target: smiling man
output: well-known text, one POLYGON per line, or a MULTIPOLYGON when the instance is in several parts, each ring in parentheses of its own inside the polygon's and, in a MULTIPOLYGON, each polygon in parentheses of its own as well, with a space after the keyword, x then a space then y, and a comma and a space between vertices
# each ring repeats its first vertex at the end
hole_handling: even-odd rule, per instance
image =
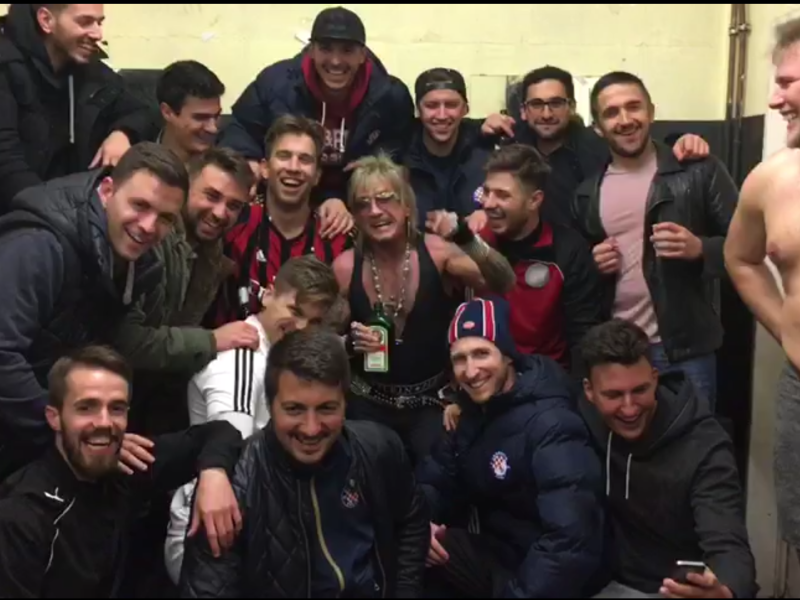
POLYGON ((660 377, 650 357, 651 349, 647 333, 634 324, 616 319, 595 327, 584 339, 582 351, 588 375, 584 382, 585 397, 579 406, 606 466, 606 501, 612 532, 609 550, 615 583, 604 592, 602 598, 639 597, 658 593, 671 598, 751 598, 756 596, 755 567, 745 526, 744 497, 730 439, 702 401, 688 378, 679 371, 660 377), (689 575, 688 584, 672 580, 677 561, 700 561, 709 568, 704 575, 689 575))
POLYGON ((53 178, 81 172, 93 167, 115 165, 132 143, 153 139, 157 132, 157 115, 126 90, 121 77, 100 61, 105 17, 103 4, 10 4, 7 16, 2 19, 0 38, 0 212, 6 211, 8 202, 21 190, 53 178))
POLYGON ((603 541, 603 511, 600 497, 601 469, 584 424, 574 411, 565 373, 547 357, 519 355, 509 331, 509 306, 504 300, 477 299, 459 306, 448 333, 452 366, 463 414, 457 428, 418 469, 418 476, 433 513, 428 561, 431 582, 446 587, 433 597, 516 598, 585 597, 601 564, 603 541), (479 535, 457 527, 454 519, 468 506, 476 506, 481 525, 479 535))
POLYGON ((267 66, 242 94, 232 108, 232 121, 222 134, 220 144, 234 148, 256 163, 265 156, 264 137, 277 118, 285 114, 301 115, 321 123, 324 130, 323 146, 320 150, 321 178, 313 199, 315 208, 322 203, 321 212, 326 225, 335 212, 346 211, 345 203, 349 165, 360 157, 385 151, 399 161, 413 126, 413 104, 407 88, 399 79, 390 75, 377 57, 367 48, 365 26, 358 15, 342 6, 322 10, 313 21, 310 45, 299 56, 267 66))
POLYGON ((518 349, 524 354, 538 354, 549 356, 566 368, 577 367, 579 362, 575 358, 581 339, 591 327, 601 322, 601 314, 597 299, 600 289, 599 281, 590 248, 580 234, 571 229, 544 219, 541 210, 552 171, 544 159, 532 146, 513 144, 502 147, 491 154, 485 167, 486 179, 483 185, 483 208, 488 218, 488 225, 481 233, 482 238, 509 260, 516 273, 516 285, 506 296, 511 306, 511 331, 518 349))
POLYGON ((372 423, 345 423, 345 398, 349 385, 348 357, 339 337, 318 327, 288 334, 270 349, 265 384, 272 421, 249 440, 236 469, 233 482, 243 515, 243 529, 234 548, 215 560, 201 535, 187 541, 181 583, 182 598, 280 597, 285 598, 410 598, 421 597, 421 584, 429 538, 428 511, 399 438, 389 430, 372 423))
MULTIPOLYGON (((261 299, 262 311, 246 320, 258 331, 260 341, 257 349, 239 349, 223 352, 205 368, 194 376, 189 384, 188 401, 191 425, 195 425, 223 419, 237 427, 244 438, 248 438, 263 429, 270 420, 270 415, 264 382, 270 348, 281 340, 287 333, 322 324, 338 297, 338 286, 332 269, 313 256, 307 255, 291 259, 282 266, 272 288, 264 291, 261 299)), ((187 484, 176 493, 172 501, 171 516, 165 549, 166 564, 171 578, 176 585, 179 581, 183 555, 184 542, 190 521, 195 484, 187 484)))
POLYGON ((156 87, 156 97, 159 104, 164 126, 159 137, 160 141, 186 162, 214 146, 218 132, 219 119, 222 113, 221 99, 225 92, 225 86, 209 68, 197 61, 187 60, 176 62, 168 66, 161 75, 156 87))
POLYGON ((132 147, 110 173, 97 171, 74 175, 26 190, 13 200, 10 213, 0 219, 0 304, 3 308, 0 320, 0 433, 4 443, 0 455, 0 480, 9 469, 34 459, 51 438, 42 413, 47 400, 47 371, 64 352, 90 342, 108 342, 126 314, 142 296, 152 292, 161 282, 162 266, 152 249, 169 234, 179 217, 188 188, 188 174, 183 164, 172 152, 156 144, 145 142, 132 147))
POLYGON ((646 86, 635 74, 614 71, 600 78, 591 92, 591 105, 595 126, 607 142, 613 158, 604 171, 584 181, 573 200, 574 225, 591 244, 596 264, 603 277, 603 289, 598 299, 604 318, 617 317, 635 322, 647 332, 653 346, 653 359, 660 370, 682 369, 714 411, 716 396, 716 351, 722 345, 723 331, 715 301, 716 280, 726 276, 722 247, 738 200, 738 190, 724 165, 712 155, 704 159, 678 162, 673 150, 653 140, 650 133, 656 110, 646 86))
POLYGON ((322 127, 310 119, 288 115, 276 119, 264 139, 267 156, 260 165, 261 174, 266 181, 266 191, 257 203, 245 207, 236 225, 226 237, 228 255, 236 266, 234 277, 227 283, 215 307, 213 316, 215 325, 221 325, 257 312, 260 308, 257 298, 251 292, 254 282, 265 289, 272 285, 279 270, 290 258, 310 254, 329 265, 347 248, 349 238, 342 234, 325 238, 323 220, 316 214, 311 205, 311 195, 321 176, 321 164, 324 141, 322 127))
POLYGON ((157 490, 171 490, 199 474, 197 514, 210 509, 222 509, 206 522, 206 532, 214 544, 231 539, 235 529, 234 521, 240 519, 227 474, 234 468, 242 438, 228 423, 210 423, 151 441, 126 438, 132 371, 122 357, 108 348, 91 346, 70 353, 57 361, 49 375, 49 402, 46 411, 48 425, 55 433, 55 445, 47 455, 5 480, 0 487, 0 598, 112 598, 131 591, 121 585, 125 561, 129 549, 132 518, 157 490), (152 451, 144 470, 127 476, 117 467, 120 460, 130 461, 131 445, 141 444, 152 451))
POLYGON ((445 210, 466 218, 479 207, 483 180, 483 167, 494 145, 491 140, 481 134, 482 121, 467 118, 469 107, 466 83, 461 72, 448 68, 434 68, 421 73, 415 83, 416 103, 419 117, 403 163, 409 170, 410 181, 416 197, 419 222, 425 222, 428 213, 435 210, 445 210))

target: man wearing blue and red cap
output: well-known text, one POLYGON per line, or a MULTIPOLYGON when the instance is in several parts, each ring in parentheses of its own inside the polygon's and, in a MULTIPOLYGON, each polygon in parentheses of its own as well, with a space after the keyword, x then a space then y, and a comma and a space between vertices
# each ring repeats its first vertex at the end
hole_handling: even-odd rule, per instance
POLYGON ((419 468, 419 478, 432 510, 431 543, 428 560, 431 583, 473 597, 537 598, 587 595, 601 565, 604 521, 601 502, 602 486, 601 467, 582 418, 575 412, 565 374, 552 358, 519 355, 509 329, 509 305, 503 300, 477 299, 459 306, 449 330, 452 364, 463 412, 458 426, 419 468), (447 529, 462 507, 473 505, 481 522, 479 535, 460 529, 447 529))

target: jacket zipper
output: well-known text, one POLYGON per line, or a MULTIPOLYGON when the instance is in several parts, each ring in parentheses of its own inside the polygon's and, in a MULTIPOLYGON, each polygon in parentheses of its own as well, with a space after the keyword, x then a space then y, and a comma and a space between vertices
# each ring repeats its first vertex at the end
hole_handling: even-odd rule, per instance
POLYGON ((302 506, 302 491, 300 482, 298 480, 297 484, 298 506, 298 516, 305 544, 307 563, 307 582, 308 598, 312 598, 312 587, 311 583, 312 579, 312 561, 310 549, 310 543, 304 521, 302 506))
MULTIPOLYGON (((387 579, 377 542, 377 533, 376 535, 376 541, 374 545, 374 551, 381 574, 383 584, 381 591, 381 597, 386 599, 386 592, 388 585, 387 579)), ((369 508, 369 504, 367 498, 362 489, 360 483, 355 486, 359 495, 363 500, 367 508, 369 508)), ((351 487, 356 482, 351 479, 351 487)))
POLYGON ((336 563, 329 550, 326 543, 322 527, 321 515, 315 485, 315 478, 312 476, 310 487, 318 539, 321 548, 324 555, 334 572, 338 581, 340 589, 339 598, 344 591, 346 586, 344 576, 340 568, 336 563))

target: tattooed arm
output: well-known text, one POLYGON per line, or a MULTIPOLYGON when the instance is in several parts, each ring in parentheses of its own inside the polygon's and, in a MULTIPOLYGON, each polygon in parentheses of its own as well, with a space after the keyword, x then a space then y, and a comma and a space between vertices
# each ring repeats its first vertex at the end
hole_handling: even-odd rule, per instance
POLYGON ((438 258, 437 262, 440 266, 442 273, 447 275, 459 286, 473 288, 477 293, 488 292, 504 294, 510 291, 516 283, 516 275, 508 260, 471 231, 464 220, 460 220, 451 213, 439 211, 428 215, 427 229, 438 235, 425 237, 432 255, 438 258))

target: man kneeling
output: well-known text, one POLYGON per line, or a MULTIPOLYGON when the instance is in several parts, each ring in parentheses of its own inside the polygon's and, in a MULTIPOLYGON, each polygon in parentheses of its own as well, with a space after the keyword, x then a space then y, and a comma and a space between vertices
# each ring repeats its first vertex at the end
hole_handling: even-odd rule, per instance
POLYGON ((457 428, 420 468, 420 481, 435 515, 431 526, 430 581, 438 593, 460 593, 466 597, 525 598, 574 597, 586 593, 601 564, 603 533, 601 467, 582 418, 573 409, 564 371, 549 357, 518 355, 510 331, 508 302, 479 299, 460 305, 449 332, 453 373, 462 391, 462 414, 457 428), (482 533, 475 535, 456 528, 447 529, 460 505, 468 504, 476 507, 482 533))
POLYGON ((600 597, 633 597, 659 593, 670 598, 741 598, 756 597, 754 560, 749 547, 744 514, 744 500, 730 438, 699 399, 690 381, 679 371, 659 377, 649 358, 649 337, 635 324, 615 319, 591 329, 582 342, 582 354, 588 378, 584 381, 585 397, 580 408, 605 459, 607 508, 614 541, 612 554, 615 581, 600 597), (704 573, 677 577, 677 561, 700 562, 707 566, 704 573))
POLYGON ((210 598, 269 597, 295 598, 346 597, 419 597, 429 539, 429 514, 399 437, 390 430, 372 422, 344 422, 346 391, 349 385, 349 361, 342 339, 333 333, 315 328, 289 333, 270 349, 265 380, 271 418, 266 428, 249 439, 235 471, 233 484, 244 517, 243 529, 231 551, 214 559, 207 543, 197 537, 187 540, 181 579, 182 596, 210 598))

